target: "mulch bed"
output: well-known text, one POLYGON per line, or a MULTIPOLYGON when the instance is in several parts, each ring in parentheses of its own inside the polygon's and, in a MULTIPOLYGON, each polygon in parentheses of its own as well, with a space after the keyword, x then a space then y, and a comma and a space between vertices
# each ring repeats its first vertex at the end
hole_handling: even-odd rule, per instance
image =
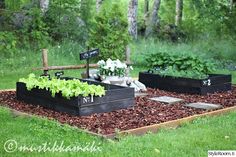
POLYGON ((136 103, 134 107, 129 109, 124 109, 107 113, 94 114, 89 116, 72 116, 65 113, 61 113, 38 106, 27 104, 23 102, 16 100, 16 91, 4 91, 0 92, 0 104, 3 104, 8 107, 19 111, 42 116, 45 116, 51 119, 55 119, 62 123, 67 123, 67 124, 91 131, 96 133, 100 133, 105 135, 113 133, 117 130, 121 131, 156 124, 186 117, 196 114, 200 114, 208 111, 201 109, 196 109, 183 106, 184 104, 192 102, 204 102, 217 104, 221 104, 225 108, 230 107, 236 105, 236 87, 233 87, 231 92, 217 93, 206 95, 207 96, 195 95, 179 94, 160 90, 156 89, 148 89, 148 95, 144 97, 136 97, 136 103), (159 96, 165 96, 163 95, 170 96, 184 99, 186 101, 171 105, 165 105, 165 104, 149 100, 147 98, 159 96))

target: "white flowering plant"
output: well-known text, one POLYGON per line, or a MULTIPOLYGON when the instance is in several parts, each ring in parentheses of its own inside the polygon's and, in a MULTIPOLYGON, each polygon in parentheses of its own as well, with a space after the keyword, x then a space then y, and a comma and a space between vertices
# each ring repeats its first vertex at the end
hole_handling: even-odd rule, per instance
POLYGON ((128 69, 134 70, 133 69, 131 66, 129 67, 124 63, 122 63, 119 59, 115 60, 111 60, 110 57, 107 61, 101 60, 97 62, 99 63, 97 63, 99 67, 99 73, 102 77, 102 75, 109 76, 118 76, 120 77, 125 76, 126 73, 128 69))

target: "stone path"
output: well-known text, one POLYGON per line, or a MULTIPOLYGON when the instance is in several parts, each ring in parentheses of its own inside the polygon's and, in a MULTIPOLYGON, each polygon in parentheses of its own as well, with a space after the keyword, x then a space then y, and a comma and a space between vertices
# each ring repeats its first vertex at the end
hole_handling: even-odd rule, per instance
POLYGON ((179 102, 183 101, 185 100, 173 97, 165 96, 160 96, 162 97, 158 97, 148 98, 151 100, 160 102, 170 104, 178 103, 179 102))
POLYGON ((222 105, 216 104, 206 103, 200 102, 196 102, 198 103, 190 103, 184 106, 190 107, 202 109, 210 110, 215 109, 222 108, 222 105))

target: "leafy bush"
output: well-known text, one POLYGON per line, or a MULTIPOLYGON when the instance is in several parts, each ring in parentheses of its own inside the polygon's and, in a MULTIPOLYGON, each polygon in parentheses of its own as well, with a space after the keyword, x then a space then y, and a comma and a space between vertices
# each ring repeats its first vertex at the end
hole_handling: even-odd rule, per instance
POLYGON ((89 40, 88 43, 89 47, 98 48, 100 49, 100 54, 98 58, 99 59, 107 59, 107 58, 124 60, 125 56, 125 50, 130 38, 129 38, 127 26, 128 26, 127 21, 123 14, 121 13, 119 5, 115 3, 111 7, 105 6, 103 7, 99 13, 95 17, 94 23, 93 24, 93 28, 90 32, 89 40))
POLYGON ((35 47, 41 48, 45 47, 50 39, 48 32, 48 28, 46 24, 43 20, 43 16, 40 9, 35 7, 34 7, 27 10, 25 16, 29 17, 25 20, 23 24, 23 28, 19 30, 20 36, 22 37, 26 44, 29 43, 30 43, 35 47))
POLYGON ((81 95, 85 97, 90 96, 88 95, 95 96, 101 96, 105 95, 105 88, 99 85, 90 85, 86 82, 80 82, 80 80, 76 79, 70 80, 66 80, 54 79, 54 78, 50 80, 46 77, 41 77, 37 78, 34 74, 30 74, 27 79, 23 78, 18 81, 21 82, 26 83, 27 90, 30 90, 34 88, 45 89, 50 91, 53 97, 55 97, 55 94, 61 92, 62 96, 68 99, 72 98, 70 97, 75 97, 81 95))
POLYGON ((84 40, 85 35, 86 31, 86 25, 84 21, 79 17, 80 6, 80 2, 77 0, 64 0, 60 1, 55 1, 51 4, 49 9, 46 13, 44 18, 49 28, 48 31, 50 35, 53 39, 57 41, 61 41, 66 38, 66 39, 70 39, 74 41, 80 41, 84 40))
POLYGON ((198 79, 205 79, 209 76, 208 75, 200 72, 196 70, 176 70, 178 69, 171 67, 173 66, 171 66, 167 67, 167 68, 163 70, 164 69, 155 69, 155 71, 148 71, 150 72, 158 74, 162 76, 166 76, 179 77, 191 78, 198 79))
POLYGON ((162 53, 157 53, 148 55, 146 61, 147 61, 147 65, 151 68, 155 68, 156 72, 157 72, 163 75, 169 75, 178 77, 183 76, 181 77, 200 78, 205 77, 207 74, 212 73, 215 69, 214 70, 214 65, 212 62, 204 60, 201 58, 190 53, 188 54, 176 54, 166 53, 160 52, 162 53))
POLYGON ((173 24, 169 24, 162 26, 160 29, 159 34, 158 32, 158 37, 163 40, 163 39, 169 41, 173 42, 177 42, 184 41, 186 39, 186 35, 180 28, 173 24))
POLYGON ((14 33, 5 31, 4 32, 0 32, 0 53, 4 55, 13 55, 16 50, 17 40, 18 40, 14 33))

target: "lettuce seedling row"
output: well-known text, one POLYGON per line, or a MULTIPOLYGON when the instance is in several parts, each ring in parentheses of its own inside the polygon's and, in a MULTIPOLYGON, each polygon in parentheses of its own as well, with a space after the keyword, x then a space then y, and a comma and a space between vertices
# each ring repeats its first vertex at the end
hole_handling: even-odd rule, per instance
MULTIPOLYGON (((105 87, 106 92, 105 96, 100 97, 94 96, 82 97, 84 96, 73 97, 69 99, 62 97, 61 93, 57 93, 53 98, 48 90, 44 89, 33 88, 31 91, 27 90, 25 83, 19 82, 16 83, 16 89, 17 99, 21 101, 35 105, 39 105, 56 111, 63 112, 74 115, 85 116, 96 113, 108 112, 120 109, 132 107, 134 104, 134 88, 125 87, 114 85, 107 84, 99 82, 86 80, 80 80, 85 81, 89 84, 101 85, 101 86, 105 87)), ((74 79, 72 78, 62 78, 65 79, 74 79)))
POLYGON ((174 92, 182 93, 197 94, 204 95, 208 93, 220 92, 225 91, 231 90, 231 85, 232 77, 231 75, 215 74, 210 74, 208 78, 206 79, 198 79, 186 78, 167 76, 160 76, 159 74, 155 74, 147 72, 140 72, 139 75, 139 81, 146 85, 148 87, 153 88, 157 88, 163 90, 174 92))

